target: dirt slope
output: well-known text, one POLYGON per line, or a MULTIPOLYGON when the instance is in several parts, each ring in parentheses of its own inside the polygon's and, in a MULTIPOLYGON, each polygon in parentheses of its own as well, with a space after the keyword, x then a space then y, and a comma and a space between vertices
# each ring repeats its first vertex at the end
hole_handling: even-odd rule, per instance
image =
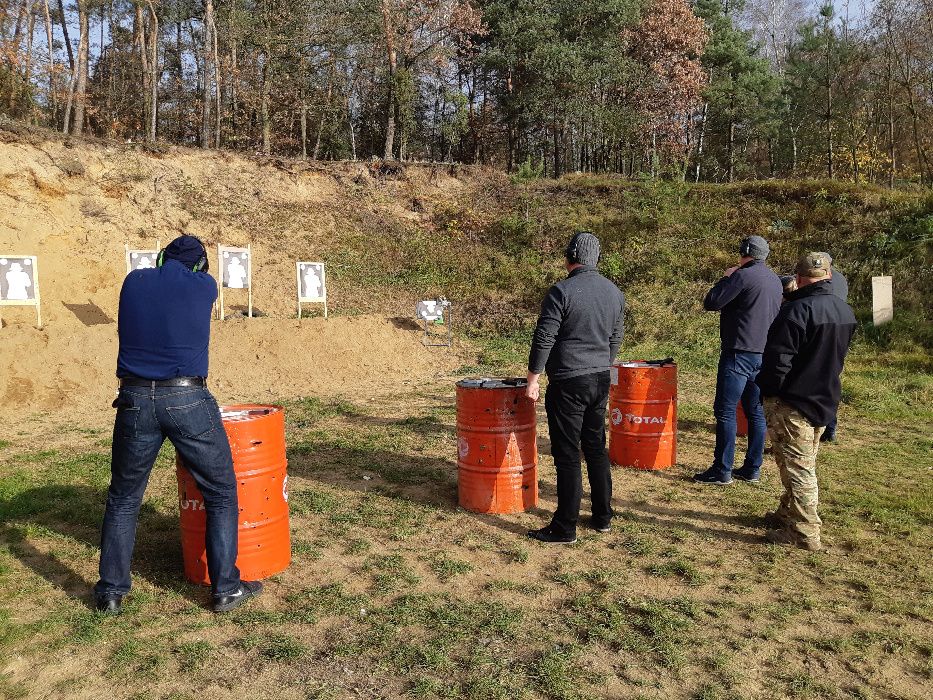
MULTIPOLYGON (((428 209, 472 184, 433 170, 411 169, 397 181, 374 179, 366 167, 350 165, 321 169, 177 149, 167 153, 149 153, 113 144, 63 142, 0 131, 0 254, 38 256, 44 327, 37 330, 32 307, 0 307, 0 417, 11 419, 49 411, 75 420, 108 406, 115 385, 116 319, 119 289, 125 272, 124 247, 156 247, 184 231, 201 236, 212 252, 212 274, 216 274, 216 244, 252 245, 254 252, 254 307, 266 317, 215 322, 212 331, 211 376, 220 400, 263 400, 303 395, 386 390, 400 383, 421 381, 451 370, 462 362, 456 353, 422 347, 417 331, 391 318, 411 314, 411 300, 432 290, 409 289, 390 299, 369 299, 359 284, 342 284, 333 249, 338 226, 346 227, 346 212, 365 210, 364 221, 429 222, 428 209), (328 276, 332 318, 295 320, 295 263, 297 259, 334 261, 334 273, 328 276), (420 214, 402 206, 414 189, 425 193, 420 214)), ((246 292, 227 290, 227 311, 245 308, 246 292)), ((365 239, 365 229, 349 232, 365 239)))

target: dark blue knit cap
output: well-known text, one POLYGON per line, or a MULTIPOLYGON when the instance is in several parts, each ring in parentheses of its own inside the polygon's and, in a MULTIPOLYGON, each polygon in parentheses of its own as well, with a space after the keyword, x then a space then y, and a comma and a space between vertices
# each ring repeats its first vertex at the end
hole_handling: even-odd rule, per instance
POLYGON ((204 246, 198 238, 187 234, 178 237, 171 242, 165 249, 165 259, 173 259, 179 261, 188 269, 193 269, 198 262, 202 257, 206 257, 206 251, 204 246))

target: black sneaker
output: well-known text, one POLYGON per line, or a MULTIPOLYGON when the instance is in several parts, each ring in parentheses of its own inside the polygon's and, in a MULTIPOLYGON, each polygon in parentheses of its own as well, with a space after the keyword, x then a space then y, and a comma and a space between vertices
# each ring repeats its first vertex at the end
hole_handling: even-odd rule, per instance
POLYGON ((553 532, 551 526, 547 526, 537 530, 528 531, 527 536, 541 542, 555 544, 574 544, 577 540, 576 535, 559 535, 553 532))
POLYGON ((239 588, 234 593, 213 597, 213 612, 228 612, 238 607, 251 598, 257 597, 263 591, 263 584, 259 581, 241 581, 239 588))
POLYGON ((591 519, 589 522, 589 528, 599 533, 606 534, 611 533, 611 526, 609 522, 604 524, 591 519))
POLYGON ((107 615, 115 616, 122 614, 122 601, 124 596, 119 594, 104 594, 95 596, 95 604, 96 610, 107 615))
POLYGON ((712 467, 705 471, 694 475, 692 480, 698 483, 713 485, 729 485, 732 481, 732 477, 730 473, 723 474, 722 470, 712 467))
POLYGON ((758 483, 760 480, 760 469, 747 469, 743 467, 732 472, 732 477, 741 481, 752 483, 758 483))
POLYGON ((837 439, 836 431, 832 431, 832 432, 824 430, 820 437, 820 443, 836 443, 837 439))

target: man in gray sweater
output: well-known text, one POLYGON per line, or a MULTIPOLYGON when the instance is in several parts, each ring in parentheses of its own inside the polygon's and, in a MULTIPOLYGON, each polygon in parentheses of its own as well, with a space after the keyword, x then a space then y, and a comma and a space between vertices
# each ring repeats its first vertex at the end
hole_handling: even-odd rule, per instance
POLYGON ((551 287, 544 300, 533 338, 529 361, 527 396, 536 402, 540 396, 539 379, 542 372, 547 371, 549 382, 545 400, 552 452, 557 474, 558 506, 550 525, 527 534, 541 542, 570 544, 576 541, 576 529, 582 497, 581 448, 586 459, 592 502, 591 528, 608 533, 613 512, 611 506, 612 488, 610 466, 606 449, 605 418, 610 382, 610 369, 623 338, 624 295, 614 284, 595 269, 600 256, 600 241, 590 232, 578 232, 572 237, 565 252, 568 277, 551 287))

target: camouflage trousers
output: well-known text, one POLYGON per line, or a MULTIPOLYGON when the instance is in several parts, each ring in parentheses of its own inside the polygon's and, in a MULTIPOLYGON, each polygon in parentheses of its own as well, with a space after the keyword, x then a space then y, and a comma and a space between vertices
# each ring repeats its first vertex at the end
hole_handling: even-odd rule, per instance
POLYGON ((775 397, 763 398, 763 404, 768 431, 772 444, 773 454, 779 470, 784 492, 781 497, 777 515, 786 523, 786 527, 798 538, 819 544, 822 521, 817 514, 818 498, 818 486, 816 472, 816 460, 821 436, 825 428, 812 426, 804 416, 791 406, 775 397))

